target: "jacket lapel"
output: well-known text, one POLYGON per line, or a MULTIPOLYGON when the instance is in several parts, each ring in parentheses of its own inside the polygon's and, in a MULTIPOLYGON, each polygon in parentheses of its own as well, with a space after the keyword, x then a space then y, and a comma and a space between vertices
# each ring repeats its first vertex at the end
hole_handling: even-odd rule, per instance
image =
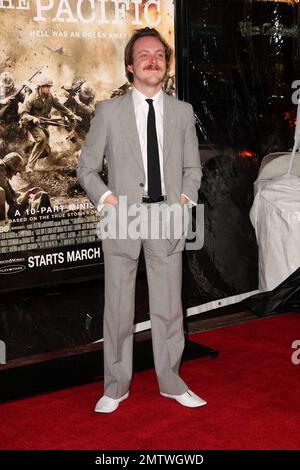
POLYGON ((132 92, 127 92, 121 104, 120 109, 120 116, 119 114, 120 123, 129 146, 133 154, 144 173, 144 169, 142 155, 139 139, 137 127, 133 100, 132 97, 132 92))
POLYGON ((163 95, 163 141, 163 151, 164 163, 166 164, 167 160, 169 156, 171 144, 173 140, 176 128, 175 109, 173 99, 164 92, 163 95))

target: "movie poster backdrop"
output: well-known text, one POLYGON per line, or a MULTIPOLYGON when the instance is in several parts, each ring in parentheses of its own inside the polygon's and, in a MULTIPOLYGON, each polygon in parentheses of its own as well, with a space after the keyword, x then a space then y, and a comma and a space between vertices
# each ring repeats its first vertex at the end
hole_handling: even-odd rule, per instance
MULTIPOLYGON (((52 283, 96 274, 103 263, 101 244, 96 235, 96 226, 100 217, 76 181, 76 166, 81 149, 98 101, 115 97, 127 92, 131 87, 126 78, 124 66, 124 48, 133 30, 146 26, 156 27, 174 48, 174 6, 171 0, 0 0, 0 243, 0 287, 2 291, 52 283), (31 113, 36 107, 36 99, 34 95, 44 82, 49 82, 56 103, 38 123, 33 122, 31 113), (81 120, 73 120, 74 114, 81 120)), ((169 94, 175 94, 174 73, 174 62, 164 85, 169 94)), ((106 178, 106 165, 101 177, 106 178)))

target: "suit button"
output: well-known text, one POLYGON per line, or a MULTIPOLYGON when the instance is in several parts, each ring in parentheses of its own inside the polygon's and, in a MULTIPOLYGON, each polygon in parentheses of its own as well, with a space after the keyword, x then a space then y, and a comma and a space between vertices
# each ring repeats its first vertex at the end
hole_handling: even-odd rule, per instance
POLYGON ((144 183, 139 183, 140 188, 141 187, 144 187, 144 183))

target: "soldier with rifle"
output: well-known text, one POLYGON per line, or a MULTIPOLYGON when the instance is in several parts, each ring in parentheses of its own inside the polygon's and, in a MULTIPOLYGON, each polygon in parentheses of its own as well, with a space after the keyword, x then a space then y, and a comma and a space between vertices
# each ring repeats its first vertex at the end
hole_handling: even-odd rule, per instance
POLYGON ((74 97, 77 95, 80 90, 82 86, 86 81, 84 80, 79 80, 77 81, 72 83, 72 85, 67 87, 63 86, 61 87, 67 94, 67 99, 64 103, 65 106, 68 107, 72 105, 74 97))
MULTIPOLYGON (((17 88, 15 85, 13 77, 10 72, 5 71, 0 76, 0 140, 6 145, 11 142, 17 143, 15 142, 24 135, 19 125, 19 115, 18 113, 19 107, 24 100, 26 95, 27 89, 25 84, 17 88)), ((32 77, 30 77, 29 82, 32 77)))
POLYGON ((75 132, 80 138, 84 139, 86 134, 90 127, 90 123, 95 111, 95 93, 93 89, 90 84, 85 81, 81 80, 73 83, 71 87, 61 87, 68 93, 68 97, 64 104, 68 108, 77 115, 81 117, 81 121, 76 123, 74 131, 75 131, 74 136, 69 140, 75 141, 77 140, 75 132))
POLYGON ((4 123, 9 123, 13 121, 17 121, 19 117, 18 112, 18 105, 23 102, 25 97, 24 92, 25 89, 34 77, 40 73, 43 67, 41 67, 24 83, 18 88, 15 87, 14 81, 12 75, 8 72, 3 72, 0 76, 0 120, 6 122, 4 123))
POLYGON ((19 100, 18 99, 17 92, 12 75, 8 72, 3 72, 0 76, 0 120, 5 122, 5 124, 13 121, 17 121, 18 117, 18 104, 19 100))
MULTIPOLYGON (((49 138, 49 133, 48 128, 49 124, 55 125, 55 120, 51 119, 51 112, 52 108, 57 109, 64 117, 66 115, 72 125, 81 118, 73 113, 66 107, 55 97, 51 93, 51 88, 53 84, 52 80, 47 77, 41 77, 37 83, 37 90, 27 97, 21 107, 20 112, 22 125, 26 125, 35 142, 35 144, 31 152, 26 168, 28 172, 33 171, 35 165, 39 158, 47 157, 50 153, 49 138)), ((65 127, 61 123, 59 127, 65 127)))

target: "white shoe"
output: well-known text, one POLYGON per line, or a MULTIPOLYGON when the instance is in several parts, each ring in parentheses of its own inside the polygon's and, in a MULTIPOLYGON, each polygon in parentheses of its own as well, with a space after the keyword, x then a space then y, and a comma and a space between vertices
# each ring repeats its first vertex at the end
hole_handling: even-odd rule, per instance
POLYGON ((201 407, 207 404, 207 402, 198 396, 190 390, 187 390, 186 392, 181 395, 172 395, 166 394, 161 392, 160 394, 164 397, 165 397, 176 400, 177 402, 186 407, 193 408, 197 407, 201 407))
POLYGON ((105 395, 102 396, 102 397, 97 403, 95 407, 95 412, 106 413, 111 413, 115 411, 118 407, 121 402, 128 398, 129 394, 129 392, 126 393, 126 394, 121 397, 117 399, 113 399, 105 395))

